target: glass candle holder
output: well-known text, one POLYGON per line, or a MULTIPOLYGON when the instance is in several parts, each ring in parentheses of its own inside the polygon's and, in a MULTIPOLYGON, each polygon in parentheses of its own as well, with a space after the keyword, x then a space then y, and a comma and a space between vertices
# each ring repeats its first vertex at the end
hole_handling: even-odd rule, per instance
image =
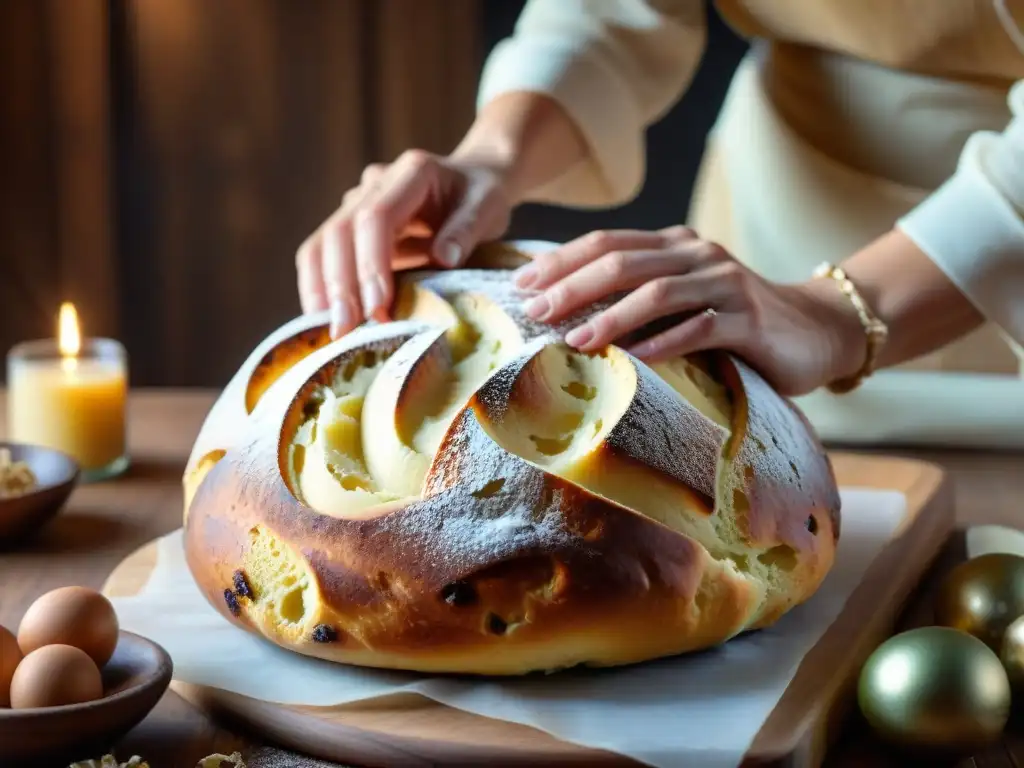
POLYGON ((13 441, 45 446, 67 453, 79 463, 82 482, 95 482, 117 476, 128 468, 126 406, 128 386, 126 351, 120 343, 111 339, 84 339, 75 355, 62 354, 57 340, 39 340, 20 343, 11 349, 7 358, 7 391, 9 437, 13 441))

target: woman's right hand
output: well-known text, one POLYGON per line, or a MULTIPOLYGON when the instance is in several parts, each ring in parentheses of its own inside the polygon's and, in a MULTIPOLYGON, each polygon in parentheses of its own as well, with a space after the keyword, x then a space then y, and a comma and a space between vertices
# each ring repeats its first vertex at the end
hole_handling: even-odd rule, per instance
POLYGON ((459 266, 479 242, 500 238, 508 226, 512 204, 504 184, 506 173, 502 167, 472 158, 441 156, 410 149, 391 164, 372 164, 364 171, 359 185, 345 193, 340 207, 299 248, 296 258, 299 295, 303 313, 330 309, 330 332, 335 339, 370 318, 385 319, 393 296, 392 256, 404 252, 426 253, 436 265, 449 268, 459 266))

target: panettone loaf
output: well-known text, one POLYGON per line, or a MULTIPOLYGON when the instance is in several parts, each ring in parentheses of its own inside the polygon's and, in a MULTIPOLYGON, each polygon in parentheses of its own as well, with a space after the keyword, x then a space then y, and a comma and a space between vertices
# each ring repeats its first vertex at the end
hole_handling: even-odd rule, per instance
POLYGON ((230 621, 292 651, 345 663, 422 671, 513 675, 580 665, 619 665, 705 648, 773 622, 814 593, 832 566, 839 533, 839 494, 827 455, 801 412, 739 359, 724 353, 699 355, 648 366, 614 345, 597 354, 582 354, 563 344, 564 335, 585 316, 554 327, 529 321, 506 267, 516 252, 497 248, 466 269, 400 273, 392 323, 367 323, 336 341, 329 341, 326 316, 299 317, 270 336, 247 360, 209 413, 185 472, 185 542, 188 564, 206 598, 230 621))

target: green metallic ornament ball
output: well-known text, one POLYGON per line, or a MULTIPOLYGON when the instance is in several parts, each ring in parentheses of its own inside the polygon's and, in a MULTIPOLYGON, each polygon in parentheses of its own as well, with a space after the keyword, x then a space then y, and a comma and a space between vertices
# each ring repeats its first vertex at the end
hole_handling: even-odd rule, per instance
POLYGON ((979 556, 960 564, 950 572, 942 584, 935 605, 935 618, 937 624, 962 630, 980 639, 996 652, 1000 653, 1004 636, 1010 624, 1024 614, 1024 557, 1003 553, 992 553, 979 556))
POLYGON ((879 646, 868 659, 861 672, 858 688, 858 703, 867 722, 885 740, 905 748, 956 752, 982 747, 1000 737, 1010 715, 1011 690, 1007 675, 997 654, 977 638, 958 630, 946 627, 923 627, 898 634, 879 646))

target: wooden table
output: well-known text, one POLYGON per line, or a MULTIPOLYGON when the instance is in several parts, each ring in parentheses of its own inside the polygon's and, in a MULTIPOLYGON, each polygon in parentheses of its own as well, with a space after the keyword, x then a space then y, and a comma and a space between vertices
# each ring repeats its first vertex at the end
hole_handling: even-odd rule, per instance
MULTIPOLYGON (((136 391, 131 397, 129 440, 133 463, 128 473, 114 483, 78 487, 64 513, 30 546, 0 556, 0 623, 13 627, 31 601, 44 591, 67 583, 99 587, 116 564, 139 546, 178 527, 181 521, 181 475, 190 447, 214 396, 206 391, 136 391)), ((208 720, 173 693, 168 693, 150 716, 133 731, 117 749, 122 760, 135 753, 154 761, 154 767, 188 768, 210 753, 240 750, 249 761, 249 768, 301 767, 327 764, 278 755, 260 746, 257 738, 232 734, 208 720)), ((961 524, 995 523, 1024 526, 1024 454, 926 451, 886 451, 936 462, 949 470, 954 480, 958 518, 961 524)), ((903 766, 907 764, 880 748, 854 719, 833 752, 828 768, 903 766)), ((1024 766, 1024 743, 1011 734, 1003 745, 959 764, 963 766, 1024 766)), ((955 540, 909 609, 905 624, 927 623, 928 594, 941 572, 960 557, 955 540)), ((0 390, 0 435, 4 434, 4 395, 0 390)))

